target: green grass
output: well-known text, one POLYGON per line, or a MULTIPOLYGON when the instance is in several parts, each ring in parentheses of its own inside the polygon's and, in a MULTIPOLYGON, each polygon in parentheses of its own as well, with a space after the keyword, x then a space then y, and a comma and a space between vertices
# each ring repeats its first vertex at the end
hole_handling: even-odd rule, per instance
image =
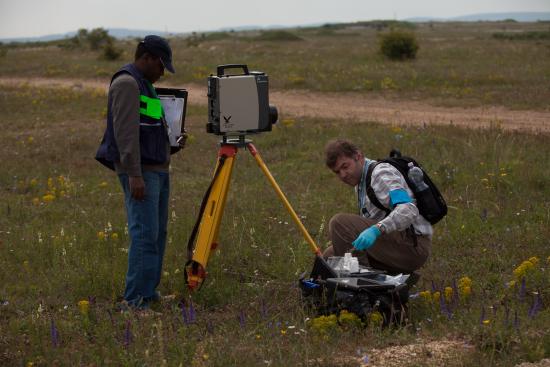
MULTIPOLYGON (((303 239, 248 152, 239 151, 220 233, 220 249, 210 258, 208 279, 202 290, 192 296, 198 319, 187 326, 176 302, 158 306, 163 316, 149 319, 116 312, 115 306, 123 290, 128 241, 121 191, 116 176, 92 160, 104 128, 106 95, 92 90, 5 88, 0 93, 1 120, 0 231, 0 364, 9 365, 158 365, 165 361, 167 365, 227 366, 358 365, 335 357, 343 355, 361 357, 372 349, 424 340, 458 339, 473 347, 446 364, 514 366, 518 361, 536 361, 550 356, 550 340, 547 333, 550 322, 549 304, 550 172, 548 137, 498 130, 463 130, 452 127, 405 128, 343 121, 303 119, 277 124, 272 132, 252 137, 263 158, 316 241, 323 247, 327 245, 327 222, 337 212, 354 212, 354 193, 323 166, 323 145, 334 137, 351 137, 371 158, 384 157, 393 146, 418 159, 439 185, 450 206, 449 215, 436 226, 432 254, 416 291, 449 286, 458 278, 468 275, 473 281, 471 298, 459 301, 450 319, 434 304, 411 300, 411 321, 399 330, 381 330, 376 327, 344 329, 337 326, 331 333, 319 333, 304 320, 316 316, 301 307, 296 282, 300 274, 311 269, 313 259, 303 239), (518 298, 518 286, 506 286, 514 279, 513 270, 533 255, 541 260, 527 276, 525 300, 518 298), (537 291, 541 294, 544 308, 531 319, 527 314, 537 291), (91 300, 87 315, 79 311, 78 301, 91 300), (479 323, 483 307, 488 324, 479 323), (55 193, 55 199, 46 203, 47 192, 55 193), (52 338, 52 324, 59 335, 52 338), (511 321, 506 326, 506 308, 511 321), (517 311, 518 325, 512 324, 517 311)), ((205 133, 206 109, 189 108, 188 125, 191 136, 187 149, 173 157, 169 233, 161 292, 188 299, 182 275, 188 238, 216 160, 218 138, 205 133)), ((427 356, 415 365, 431 363, 427 356)))

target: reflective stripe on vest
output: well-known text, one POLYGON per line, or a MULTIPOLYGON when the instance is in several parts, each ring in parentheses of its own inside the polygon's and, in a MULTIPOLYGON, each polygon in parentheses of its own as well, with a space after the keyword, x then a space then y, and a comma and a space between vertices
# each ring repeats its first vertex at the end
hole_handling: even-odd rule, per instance
POLYGON ((150 117, 154 119, 159 119, 163 116, 163 112, 161 103, 160 99, 152 98, 148 97, 144 95, 140 95, 140 114, 150 117))

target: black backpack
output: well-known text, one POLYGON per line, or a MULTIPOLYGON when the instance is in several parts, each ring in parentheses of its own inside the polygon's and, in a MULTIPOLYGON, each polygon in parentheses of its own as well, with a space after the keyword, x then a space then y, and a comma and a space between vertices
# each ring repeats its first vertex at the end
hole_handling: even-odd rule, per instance
POLYGON ((390 153, 390 158, 381 159, 369 166, 366 177, 366 181, 368 186, 366 190, 367 195, 372 203, 378 208, 389 214, 390 210, 382 205, 377 198, 371 185, 371 178, 374 168, 381 163, 389 163, 394 167, 402 174, 415 197, 417 206, 421 215, 431 224, 435 224, 441 220, 447 213, 447 206, 445 201, 438 188, 432 181, 425 171, 413 158, 402 156, 399 151, 394 149, 390 153), (415 166, 421 168, 423 173, 423 181, 429 188, 419 192, 416 187, 410 179, 408 175, 410 161, 415 166))

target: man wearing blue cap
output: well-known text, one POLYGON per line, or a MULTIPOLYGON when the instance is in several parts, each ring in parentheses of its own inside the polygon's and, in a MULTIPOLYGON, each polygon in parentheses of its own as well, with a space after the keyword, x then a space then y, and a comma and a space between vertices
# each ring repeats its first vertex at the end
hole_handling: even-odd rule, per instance
MULTIPOLYGON (((134 62, 124 66, 112 76, 108 97, 107 126, 103 139, 96 155, 97 160, 117 173, 124 192, 129 234, 131 241, 129 252, 124 300, 132 307, 147 309, 152 301, 156 301, 161 297, 156 289, 160 281, 167 231, 169 191, 169 167, 171 150, 161 104, 152 84, 159 80, 164 74, 164 68, 174 74, 172 62, 172 51, 167 41, 157 35, 149 35, 139 42, 136 49, 134 62)), ((185 137, 181 140, 180 147, 185 144, 185 137)))

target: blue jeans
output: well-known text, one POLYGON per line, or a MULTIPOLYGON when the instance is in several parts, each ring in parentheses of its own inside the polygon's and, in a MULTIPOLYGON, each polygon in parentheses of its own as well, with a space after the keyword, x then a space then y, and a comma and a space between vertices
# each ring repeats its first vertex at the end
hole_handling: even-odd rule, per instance
POLYGON ((139 201, 132 198, 129 186, 129 179, 127 174, 120 174, 119 178, 125 195, 125 204, 127 215, 129 236, 131 241, 128 258, 128 269, 126 279, 126 286, 124 294, 124 298, 130 306, 146 307, 149 302, 157 297, 156 288, 160 282, 167 235, 168 208, 169 196, 169 174, 165 172, 144 171, 142 175, 145 183, 145 196, 143 201, 139 201))

